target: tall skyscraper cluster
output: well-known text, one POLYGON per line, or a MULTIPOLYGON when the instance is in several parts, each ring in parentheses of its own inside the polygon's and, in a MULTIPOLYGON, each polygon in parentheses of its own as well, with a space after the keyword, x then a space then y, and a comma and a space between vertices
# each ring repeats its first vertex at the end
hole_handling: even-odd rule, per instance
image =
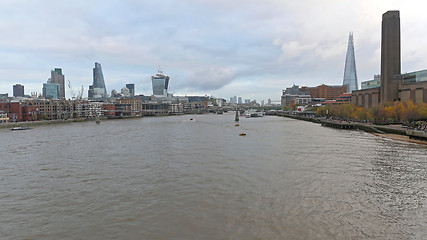
MULTIPOLYGON (((51 70, 51 74, 46 83, 43 83, 42 93, 43 99, 62 100, 66 98, 65 93, 65 76, 61 68, 55 68, 51 70)), ((88 95, 88 99, 95 100, 104 100, 109 97, 105 83, 101 64, 95 61, 95 66, 93 69, 93 83, 89 86, 88 95)), ((156 94, 158 90, 163 94, 167 94, 167 90, 169 77, 161 74, 157 74, 153 81, 153 86, 156 86, 156 94), (157 80, 162 80, 161 86, 156 85, 157 80)), ((135 84, 129 82, 121 91, 118 95, 114 89, 112 96, 119 97, 135 97, 135 84)), ((24 97, 24 86, 20 84, 15 84, 13 87, 13 97, 24 97)), ((77 99, 81 99, 83 94, 83 85, 77 96, 77 99)), ((68 86, 72 95, 75 95, 71 88, 70 82, 68 80, 68 86)), ((31 97, 37 97, 37 93, 32 93, 31 97)), ((70 96, 70 98, 76 98, 76 96, 70 96)), ((7 96, 4 94, 1 97, 7 96)))
POLYGON ((51 71, 51 77, 50 82, 55 84, 59 84, 59 99, 64 99, 65 97, 65 77, 62 73, 62 69, 60 68, 55 68, 55 69, 51 71))
POLYGON ((48 79, 47 83, 45 83, 44 82, 42 91, 43 97, 44 97, 48 99, 65 99, 65 77, 62 72, 62 68, 55 68, 55 69, 51 71, 51 78, 48 79))

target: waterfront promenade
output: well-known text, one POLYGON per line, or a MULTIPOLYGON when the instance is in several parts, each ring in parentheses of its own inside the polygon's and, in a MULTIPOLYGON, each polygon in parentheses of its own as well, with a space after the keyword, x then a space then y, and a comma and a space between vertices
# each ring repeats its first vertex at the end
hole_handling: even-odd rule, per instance
MULTIPOLYGON (((94 121, 97 119, 95 118, 72 118, 68 119, 48 120, 32 121, 16 122, 2 123, 0 124, 0 128, 7 128, 20 127, 27 126, 31 127, 43 125, 47 125, 60 124, 78 122, 94 121)), ((125 116, 127 117, 113 118, 101 118, 101 120, 112 120, 125 119, 138 118, 142 118, 142 116, 125 116)))
POLYGON ((276 113, 277 116, 285 117, 318 123, 323 126, 336 128, 340 129, 351 130, 361 130, 372 133, 378 136, 385 137, 396 140, 420 144, 427 145, 427 133, 424 131, 420 131, 412 130, 405 126, 401 124, 379 125, 368 123, 332 119, 330 118, 318 117, 311 115, 291 114, 281 112, 283 113, 276 113))

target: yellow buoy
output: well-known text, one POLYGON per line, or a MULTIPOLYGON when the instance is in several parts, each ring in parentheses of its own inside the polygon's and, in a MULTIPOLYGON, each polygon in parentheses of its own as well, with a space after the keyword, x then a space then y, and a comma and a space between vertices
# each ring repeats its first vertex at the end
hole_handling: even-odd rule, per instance
POLYGON ((238 135, 242 136, 246 136, 246 133, 241 133, 238 135))

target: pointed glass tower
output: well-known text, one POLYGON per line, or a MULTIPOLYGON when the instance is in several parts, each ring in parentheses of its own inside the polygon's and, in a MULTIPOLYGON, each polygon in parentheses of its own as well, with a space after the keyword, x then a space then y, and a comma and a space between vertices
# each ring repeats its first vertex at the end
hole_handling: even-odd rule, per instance
POLYGON ((353 38, 353 34, 351 33, 349 34, 348 47, 346 56, 345 67, 344 72, 343 85, 347 85, 347 91, 350 92, 355 91, 353 90, 358 90, 357 78, 356 67, 354 49, 353 38))
POLYGON ((93 68, 93 85, 90 85, 89 88, 88 97, 92 99, 102 99, 107 98, 107 93, 103 75, 102 70, 101 64, 97 62, 95 62, 95 68, 93 68))

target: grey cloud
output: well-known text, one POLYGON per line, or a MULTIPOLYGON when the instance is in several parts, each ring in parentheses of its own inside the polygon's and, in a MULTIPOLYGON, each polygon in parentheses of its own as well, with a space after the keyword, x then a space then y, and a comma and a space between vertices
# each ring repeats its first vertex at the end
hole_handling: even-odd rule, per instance
MULTIPOLYGON (((341 84, 348 33, 354 31, 358 74, 361 79, 367 79, 378 73, 381 14, 400 1, 326 1, 240 0, 228 1, 224 0, 146 1, 129 0, 121 1, 30 1, 0 1, 0 31, 4 33, 0 39, 0 54, 8 59, 0 59, 0 64, 7 69, 7 75, 0 76, 1 93, 11 78, 41 86, 52 67, 62 67, 69 78, 75 81, 74 86, 87 85, 91 83, 91 70, 94 61, 102 62, 108 88, 120 89, 127 81, 142 82, 144 91, 149 89, 149 77, 155 73, 159 64, 173 78, 170 86, 177 90, 212 91, 219 94, 229 93, 236 83, 242 86, 239 91, 253 92, 257 89, 271 89, 262 87, 266 79, 274 81, 279 95, 281 89, 295 83, 314 85, 322 83, 341 84), (24 76, 17 71, 32 73, 24 76)), ((402 56, 404 69, 415 70, 425 68, 427 61, 424 56, 427 50, 422 47, 426 35, 419 31, 427 21, 419 7, 401 4, 402 12, 402 56), (408 12, 417 13, 420 17, 409 16, 408 12)))

